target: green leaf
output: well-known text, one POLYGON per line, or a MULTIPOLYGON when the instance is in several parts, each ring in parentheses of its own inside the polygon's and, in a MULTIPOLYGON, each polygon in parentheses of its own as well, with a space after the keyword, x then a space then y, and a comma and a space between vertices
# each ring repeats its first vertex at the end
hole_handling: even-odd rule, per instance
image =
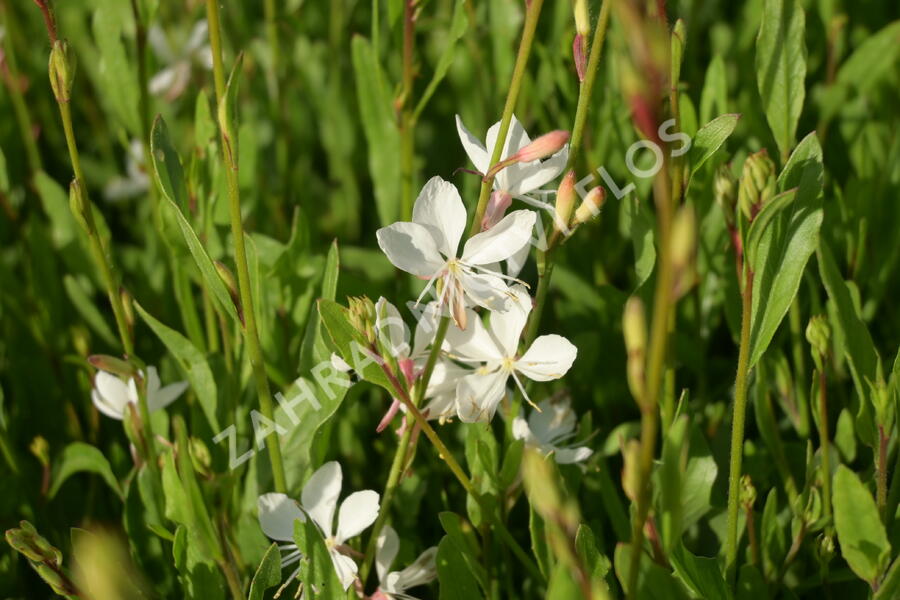
POLYGON ((870 492, 855 473, 841 464, 835 474, 832 487, 833 491, 834 518, 841 554, 855 573, 866 582, 874 584, 887 566, 891 549, 884 526, 880 520, 875 502, 870 492))
MULTIPOLYGON (((478 557, 479 543, 470 524, 458 515, 452 512, 446 511, 438 514, 438 518, 444 530, 447 535, 442 539, 450 541, 446 553, 451 552, 461 558, 469 578, 473 578, 479 585, 482 590, 487 590, 486 570, 478 557)), ((439 546, 438 557, 438 570, 440 579, 440 560, 441 552, 439 546)))
POLYGON ((784 529, 778 515, 778 496, 776 488, 772 488, 767 496, 762 516, 761 527, 763 566, 764 571, 770 578, 775 576, 780 570, 787 551, 785 534, 784 529))
POLYGON ((99 53, 98 71, 100 85, 102 93, 98 96, 106 102, 114 114, 127 129, 131 136, 137 137, 141 134, 138 97, 139 93, 136 67, 130 64, 122 39, 122 21, 121 6, 114 0, 99 0, 93 13, 93 31, 99 53))
POLYGON ((163 204, 176 219, 188 248, 198 267, 205 283, 220 310, 229 316, 237 323, 241 322, 228 289, 222 280, 201 241, 179 207, 180 202, 186 208, 187 196, 180 159, 169 139, 165 123, 160 115, 156 117, 151 136, 151 148, 156 178, 168 203, 163 204))
MULTIPOLYGON (((753 278, 749 366, 754 366, 767 348, 795 297, 808 259, 817 246, 822 218, 822 206, 821 197, 823 180, 822 152, 814 131, 800 142, 777 179, 777 191, 782 193, 793 188, 797 188, 795 200, 789 202, 784 200, 770 201, 773 213, 766 217, 766 226, 753 235, 753 260, 749 263, 754 274, 753 278)), ((768 209, 768 204, 757 218, 768 209)))
POLYGON ((449 33, 447 43, 437 63, 435 70, 414 111, 414 118, 417 118, 425 107, 452 64, 457 43, 465 33, 468 26, 468 19, 466 15, 465 0, 456 0, 449 33))
POLYGON ((872 600, 891 600, 900 597, 900 558, 896 558, 893 562, 875 594, 872 600))
POLYGON ((220 428, 216 412, 218 403, 217 385, 213 374, 203 353, 199 350, 182 334, 170 328, 153 317, 138 303, 134 301, 134 306, 141 317, 176 359, 184 371, 213 432, 218 432, 220 428))
POLYGON ((448 534, 440 540, 436 557, 436 563, 439 585, 439 600, 476 600, 484 597, 470 567, 472 563, 472 557, 459 549, 458 544, 448 534))
POLYGON ((682 501, 682 473, 685 468, 688 448, 687 439, 689 421, 687 417, 683 415, 672 423, 663 440, 662 460, 657 472, 659 483, 660 514, 659 518, 661 535, 665 550, 669 552, 681 538, 682 530, 681 526, 683 506, 682 501))
POLYGON ((300 565, 301 569, 299 577, 303 583, 309 597, 315 600, 346 600, 347 596, 335 571, 334 565, 322 535, 311 518, 305 521, 295 520, 294 525, 294 540, 298 548, 304 555, 300 565))
POLYGON ((400 162, 397 158, 400 152, 400 137, 391 97, 384 83, 381 68, 375 51, 368 40, 357 35, 352 41, 352 58, 360 115, 368 147, 368 161, 370 174, 373 180, 377 211, 381 225, 386 226, 398 220, 400 201, 400 162))
POLYGON ((729 600, 732 596, 716 558, 699 557, 694 555, 685 548, 680 542, 668 556, 676 575, 695 595, 706 600, 729 600))
POLYGON ((700 122, 708 122, 713 115, 727 110, 727 80, 725 64, 721 54, 716 54, 708 65, 700 100, 700 122))
POLYGON ((8 194, 10 190, 10 185, 8 173, 6 157, 1 148, 0 149, 0 193, 8 194))
MULTIPOLYGON (((632 596, 644 600, 681 600, 687 598, 687 594, 683 592, 683 588, 671 574, 653 561, 647 559, 640 561, 638 580, 638 591, 632 596)), ((629 544, 619 543, 616 547, 614 557, 614 564, 616 575, 624 591, 628 594, 629 576, 631 565, 631 549, 629 544)))
POLYGON ((802 110, 805 94, 806 58, 805 35, 805 17, 801 3, 797 0, 765 0, 756 46, 756 67, 757 81, 763 108, 769 125, 782 156, 787 156, 793 147, 799 118, 802 110))
POLYGON ((195 145, 201 149, 205 149, 210 142, 215 138, 217 131, 216 124, 212 117, 209 98, 205 90, 201 89, 197 95, 195 107, 194 129, 194 135, 195 145))
POLYGON ((547 586, 547 594, 544 596, 545 600, 583 600, 584 596, 581 589, 576 581, 572 571, 566 563, 562 562, 557 562, 550 575, 547 586))
POLYGON ((281 580, 281 558, 277 543, 272 543, 266 551, 252 579, 249 591, 248 600, 264 600, 264 594, 266 590, 279 584, 281 580))
POLYGON ((53 499, 64 482, 75 473, 84 472, 89 472, 99 475, 116 494, 119 498, 124 499, 124 494, 115 475, 112 470, 106 457, 98 448, 82 442, 73 442, 64 449, 61 455, 54 463, 51 476, 52 484, 48 493, 48 498, 53 499))
POLYGON ((603 581, 610 570, 612 566, 610 561, 604 554, 600 552, 595 535, 588 525, 584 524, 580 524, 576 532, 575 545, 579 559, 583 563, 594 582, 599 582, 603 581))
POLYGON ((686 187, 689 187, 693 177, 707 160, 714 155, 732 133, 741 117, 739 114, 725 114, 717 117, 700 128, 693 140, 689 153, 690 172, 686 187))

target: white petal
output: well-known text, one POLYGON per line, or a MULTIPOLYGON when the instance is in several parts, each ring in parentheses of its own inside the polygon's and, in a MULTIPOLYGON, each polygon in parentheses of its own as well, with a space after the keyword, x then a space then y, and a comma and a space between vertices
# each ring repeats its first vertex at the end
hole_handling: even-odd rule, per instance
POLYGON ((471 370, 460 366, 449 360, 439 358, 434 367, 426 392, 426 397, 428 398, 447 393, 455 393, 456 386, 460 378, 469 374, 471 370))
POLYGON ((123 420, 124 405, 120 406, 115 406, 110 403, 95 389, 91 391, 92 402, 101 413, 111 418, 119 420, 123 420))
POLYGON ((148 29, 147 40, 157 56, 163 63, 169 63, 174 62, 175 58, 167 39, 164 30, 159 26, 154 24, 148 29))
POLYGON ((189 37, 185 45, 184 50, 185 54, 189 54, 198 49, 205 43, 208 36, 208 24, 206 19, 201 19, 195 24, 189 37))
POLYGON ((565 168, 568 160, 568 146, 564 146, 561 150, 542 162, 536 161, 522 165, 518 178, 507 191, 515 195, 525 194, 538 189, 559 176, 565 168))
POLYGON ((395 530, 389 525, 385 525, 377 540, 376 545, 375 564, 379 582, 384 582, 386 576, 399 550, 399 539, 395 530))
POLYGON ((129 386, 116 376, 104 371, 98 371, 95 376, 94 383, 97 398, 93 401, 99 410, 108 416, 115 418, 121 419, 127 404, 130 400, 131 395, 129 391, 129 386), (101 408, 101 403, 106 409, 101 408))
POLYGON ((335 460, 326 463, 316 471, 312 475, 305 485, 301 495, 301 506, 320 528, 326 538, 332 536, 334 516, 342 485, 342 473, 340 465, 335 460))
POLYGON ((398 222, 386 227, 379 229, 376 233, 379 245, 390 261, 398 268, 407 272, 421 277, 430 278, 445 265, 446 261, 440 254, 437 243, 431 231, 422 225, 409 222, 398 222))
POLYGON ((490 157, 487 152, 484 146, 464 125, 459 115, 456 115, 456 123, 458 134, 464 149, 469 158, 477 170, 484 174, 489 168, 490 157))
POLYGON ((456 187, 452 184, 437 176, 431 178, 422 189, 417 198, 413 208, 412 221, 429 229, 437 243, 439 250, 447 257, 455 257, 460 240, 467 223, 467 217, 466 210, 456 187))
MULTIPOLYGON (((524 128, 514 115, 512 115, 508 132, 504 144, 504 149, 501 155, 501 160, 507 158, 532 141, 524 128)), ((523 169, 528 166, 517 163, 500 170, 495 177, 495 189, 509 191, 515 183, 524 177, 523 169)), ((492 156, 499 132, 500 121, 488 129, 486 145, 490 157, 492 156)))
POLYGON ((168 385, 158 390, 150 396, 148 393, 148 410, 151 412, 164 408, 181 396, 188 386, 187 382, 182 381, 168 385))
POLYGON ((518 277, 527 261, 530 253, 531 243, 527 243, 522 246, 522 248, 511 256, 506 262, 506 274, 511 277, 518 277))
POLYGON ((258 497, 258 516, 261 527, 265 535, 271 539, 280 541, 293 542, 294 523, 298 520, 302 522, 306 522, 306 516, 295 501, 283 493, 268 493, 258 497))
POLYGON ((461 421, 466 422, 490 421, 495 413, 498 405, 505 394, 508 376, 505 371, 498 370, 492 373, 482 375, 477 373, 467 376, 460 380, 457 390, 457 412, 461 421))
POLYGON ((568 401, 552 402, 544 399, 539 405, 540 411, 533 410, 528 419, 529 427, 541 444, 546 444, 572 433, 576 426, 576 416, 568 401))
POLYGON ((346 540, 358 535, 376 520, 379 510, 379 494, 372 490, 364 490, 352 493, 342 502, 338 518, 338 528, 335 536, 337 544, 341 544, 346 540))
POLYGON ((154 75, 151 79, 148 85, 149 92, 154 95, 162 95, 166 93, 166 91, 172 87, 178 75, 176 67, 167 67, 154 75))
POLYGON ((513 358, 517 353, 520 337, 525 327, 529 314, 532 309, 532 301, 530 296, 523 286, 518 284, 509 288, 511 300, 508 310, 504 312, 492 312, 490 316, 490 328, 505 357, 513 358))
POLYGON ((465 272, 460 274, 459 280, 465 293, 466 298, 470 304, 482 307, 490 311, 505 311, 509 309, 512 295, 509 291, 509 287, 504 279, 494 274, 486 272, 481 273, 465 272))
POLYGON ((592 449, 585 447, 577 447, 575 448, 563 448, 555 450, 554 455, 556 462, 560 464, 571 464, 587 460, 593 453, 592 449))
POLYGON ((525 441, 526 443, 537 446, 538 442, 529 427, 528 422, 523 418, 518 416, 514 418, 512 425, 512 433, 514 438, 525 441))
POLYGON ((376 330, 389 341, 391 354, 396 358, 408 357, 411 350, 409 344, 409 330, 398 309, 383 297, 380 297, 375 305, 376 317, 376 330))
POLYGON ((345 591, 351 586, 356 578, 358 568, 355 562, 349 557, 344 555, 333 549, 332 548, 330 555, 338 577, 342 584, 345 591))
POLYGON ((467 308, 467 326, 465 330, 460 330, 456 325, 451 323, 446 334, 446 339, 449 345, 451 356, 457 356, 467 359, 485 362, 502 360, 503 354, 493 338, 483 324, 480 316, 473 310, 467 308))
MULTIPOLYGON (((438 321, 441 316, 442 312, 437 302, 431 302, 426 305, 424 309, 420 314, 416 315, 417 321, 414 336, 413 349, 410 357, 417 358, 427 354, 426 349, 430 346, 434 339, 437 331, 438 321)), ((447 347, 446 340, 442 346, 447 347)))
POLYGON ((508 258, 520 250, 530 240, 531 232, 536 220, 536 214, 529 210, 518 210, 509 214, 493 227, 487 231, 475 235, 466 242, 463 252, 462 261, 468 264, 483 265, 500 261, 508 258))
POLYGON ((555 334, 539 336, 522 357, 515 364, 515 369, 535 381, 547 381, 561 378, 569 369, 577 356, 577 348, 566 338, 555 334))
POLYGON ((390 573, 388 576, 387 587, 389 591, 396 592, 401 592, 411 588, 426 584, 434 580, 437 576, 436 567, 436 561, 437 547, 432 547, 427 549, 411 564, 400 572, 390 573))

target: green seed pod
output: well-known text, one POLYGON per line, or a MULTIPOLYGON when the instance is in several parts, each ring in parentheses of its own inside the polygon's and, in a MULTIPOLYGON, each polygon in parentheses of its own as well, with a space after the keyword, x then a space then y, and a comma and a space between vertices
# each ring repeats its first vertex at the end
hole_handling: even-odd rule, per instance
POLYGON ((42 556, 33 545, 33 536, 21 529, 11 529, 6 531, 6 539, 9 545, 31 561, 40 561, 44 558, 42 556))
POLYGON ((738 203, 742 212, 747 219, 752 221, 765 204, 774 196, 775 186, 775 167, 765 149, 749 156, 745 161, 740 181, 738 196, 738 203))
POLYGON ((105 355, 90 355, 87 359, 90 364, 96 368, 118 376, 124 378, 128 378, 133 377, 137 370, 135 366, 129 362, 113 356, 105 355))

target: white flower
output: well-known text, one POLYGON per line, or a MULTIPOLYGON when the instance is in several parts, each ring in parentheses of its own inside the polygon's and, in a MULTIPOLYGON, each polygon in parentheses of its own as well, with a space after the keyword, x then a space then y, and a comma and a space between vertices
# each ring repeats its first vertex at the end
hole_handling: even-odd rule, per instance
POLYGON ((148 190, 150 183, 150 179, 143 166, 144 159, 142 142, 136 139, 129 144, 126 159, 126 177, 118 176, 111 179, 104 188, 103 194, 106 199, 114 201, 140 196, 148 190))
MULTIPOLYGON (((332 461, 325 464, 314 472, 302 490, 300 506, 285 494, 270 493, 260 496, 258 500, 259 519, 262 530, 269 538, 286 543, 279 546, 282 551, 288 551, 282 558, 282 568, 300 560, 301 554, 293 541, 294 524, 296 520, 305 521, 307 515, 312 519, 322 533, 337 575, 346 591, 356 578, 357 566, 353 559, 342 552, 345 541, 358 535, 376 520, 379 510, 379 494, 371 489, 352 493, 341 504, 338 514, 337 530, 334 530, 334 517, 342 485, 342 472, 339 463, 332 461)), ((296 577, 296 571, 290 578, 296 577)))
MULTIPOLYGON (((568 160, 568 147, 567 145, 546 160, 534 160, 530 162, 521 162, 509 165, 497 173, 494 180, 494 187, 497 191, 506 193, 513 197, 519 197, 538 189, 561 174, 568 160)), ((487 130, 486 144, 482 144, 464 125, 458 114, 456 122, 459 137, 466 153, 478 171, 484 174, 491 168, 490 160, 493 153, 501 123, 497 122, 487 130)), ((500 159, 504 161, 532 142, 527 133, 513 114, 500 159)))
POLYGON ((429 281, 419 298, 419 301, 438 280, 443 284, 438 301, 440 306, 447 306, 457 325, 463 330, 466 325, 465 301, 492 310, 507 310, 509 305, 509 291, 504 279, 509 278, 492 270, 491 266, 517 253, 529 240, 536 217, 533 211, 521 210, 511 213, 490 230, 475 235, 465 243, 461 257, 457 257, 457 250, 467 222, 466 212, 456 187, 437 176, 426 183, 414 204, 412 222, 398 222, 377 231, 378 245, 396 267, 429 281))
POLYGON ((577 348, 564 337, 557 335, 545 335, 538 337, 522 355, 518 355, 519 341, 531 309, 531 300, 523 286, 515 285, 510 291, 518 297, 512 309, 504 313, 491 313, 488 330, 473 311, 471 315, 472 326, 466 332, 450 327, 447 337, 452 350, 450 356, 463 362, 482 363, 473 373, 462 378, 457 385, 456 406, 459 417, 464 422, 489 421, 493 416, 500 401, 504 396, 508 379, 511 375, 527 401, 528 397, 519 378, 520 374, 534 381, 547 381, 561 378, 569 370, 577 355, 577 348))
POLYGON ((161 61, 167 66, 152 77, 148 85, 150 92, 155 95, 163 96, 168 100, 173 100, 182 94, 189 82, 193 65, 197 64, 208 70, 212 70, 212 51, 207 41, 208 33, 208 24, 206 20, 200 20, 194 26, 188 38, 177 52, 173 51, 167 39, 164 31, 158 26, 151 26, 148 32, 148 41, 161 61))
MULTIPOLYGON (((129 379, 127 383, 113 374, 101 370, 96 373, 92 393, 92 401, 98 410, 105 415, 118 420, 122 420, 126 412, 126 408, 129 403, 137 405, 138 401, 137 383, 133 377, 129 379)), ((153 365, 147 368, 146 390, 147 404, 150 412, 162 409, 178 398, 189 385, 184 381, 171 384, 161 388, 157 370, 153 365)), ((139 372, 140 377, 144 375, 139 372)))
POLYGON ((372 595, 372 600, 418 600, 405 592, 409 589, 429 583, 435 579, 437 575, 435 561, 438 547, 431 547, 424 551, 411 565, 400 571, 389 571, 399 550, 399 539, 395 530, 386 524, 376 542, 375 564, 379 582, 379 589, 372 595))
POLYGON ((527 420, 520 416, 515 417, 512 424, 512 432, 514 437, 525 441, 528 446, 535 447, 545 455, 553 453, 557 463, 566 464, 581 462, 588 459, 593 453, 590 448, 583 446, 562 445, 575 435, 576 417, 571 408, 570 402, 568 398, 555 402, 548 399, 543 401, 539 404, 539 410, 532 411, 527 420))

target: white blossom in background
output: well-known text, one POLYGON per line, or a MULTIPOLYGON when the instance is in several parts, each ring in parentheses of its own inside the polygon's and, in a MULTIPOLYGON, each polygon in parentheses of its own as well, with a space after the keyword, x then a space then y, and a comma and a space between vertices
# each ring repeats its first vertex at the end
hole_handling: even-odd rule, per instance
MULTIPOLYGON (((114 419, 122 420, 126 412, 126 408, 129 403, 137 405, 138 401, 138 392, 136 379, 132 377, 126 382, 115 375, 99 369, 95 376, 92 392, 92 402, 101 413, 114 419)), ((146 392, 148 411, 153 412, 166 407, 180 396, 188 386, 187 382, 182 381, 161 387, 157 369, 151 365, 147 369, 146 392)), ((139 371, 139 376, 143 377, 143 373, 139 371)))
POLYGON ((126 158, 126 175, 112 178, 104 188, 103 194, 106 199, 112 201, 128 199, 142 195, 149 189, 150 179, 144 167, 144 161, 143 146, 140 140, 135 139, 130 142, 126 158))
POLYGON ((424 551, 411 565, 400 571, 390 571, 399 549, 399 539, 395 530, 390 525, 385 525, 376 543, 375 565, 379 582, 379 589, 371 596, 371 600, 417 600, 417 598, 406 593, 407 589, 428 584, 436 578, 436 561, 437 547, 431 547, 424 551))
POLYGON ((450 357, 462 362, 479 365, 472 373, 461 378, 457 386, 456 405, 458 416, 464 422, 489 421, 506 392, 507 381, 511 376, 525 398, 530 402, 520 379, 520 375, 535 381, 547 381, 562 378, 576 359, 577 348, 565 337, 554 334, 539 336, 523 354, 518 355, 518 345, 532 307, 530 297, 523 286, 515 285, 510 290, 517 298, 510 310, 503 313, 491 313, 488 327, 484 325, 478 315, 470 310, 470 327, 465 331, 451 327, 447 335, 451 350, 450 357))
POLYGON ((171 101, 179 97, 189 84, 193 67, 196 65, 207 70, 212 70, 212 52, 208 42, 208 23, 204 18, 195 24, 188 37, 180 47, 174 51, 163 29, 156 25, 151 26, 148 32, 148 40, 158 58, 166 66, 152 77, 148 85, 150 93, 171 101))
MULTIPOLYGON (((297 519, 305 523, 307 515, 314 522, 322 533, 337 575, 346 591, 356 578, 358 568, 354 560, 344 553, 348 550, 343 544, 349 539, 357 536, 376 520, 379 509, 379 494, 372 490, 354 492, 345 498, 338 509, 338 500, 342 486, 342 471, 338 462, 330 461, 314 472, 303 488, 299 505, 287 495, 279 493, 267 493, 258 498, 259 523, 266 536, 281 543, 278 548, 282 551, 282 568, 299 561, 302 555, 293 540, 294 524, 297 519), (333 527, 336 509, 338 513, 336 531, 333 527)), ((288 578, 293 580, 299 569, 288 578)))
POLYGON ((413 210, 412 222, 398 222, 377 231, 378 244, 395 267, 429 281, 417 302, 439 281, 443 284, 438 299, 438 305, 447 308, 459 328, 466 329, 466 304, 480 306, 489 310, 504 311, 509 308, 511 297, 505 279, 512 279, 489 267, 514 255, 528 243, 536 217, 534 212, 527 210, 514 211, 489 230, 475 235, 465 243, 461 256, 457 256, 458 247, 467 223, 466 211, 456 187, 437 176, 426 182, 416 201, 413 210))
POLYGON ((539 410, 532 410, 527 419, 520 416, 515 417, 512 424, 513 437, 524 441, 526 445, 536 448, 545 455, 553 454, 555 461, 560 464, 569 464, 581 462, 588 459, 594 452, 588 447, 568 444, 576 434, 576 415, 572 409, 569 398, 557 401, 545 400, 538 404, 539 410))
MULTIPOLYGON (((568 160, 568 144, 549 158, 511 164, 496 173, 493 184, 493 191, 482 222, 482 229, 488 229, 502 217, 514 198, 545 208, 542 202, 529 197, 529 193, 535 192, 561 174, 568 160)), ((466 128, 459 115, 456 115, 456 124, 459 137, 466 153, 478 171, 485 175, 491 167, 490 160, 495 147, 501 123, 497 122, 488 129, 484 144, 466 128)), ((525 129, 513 114, 500 158, 501 162, 513 156, 532 142, 525 129)))

